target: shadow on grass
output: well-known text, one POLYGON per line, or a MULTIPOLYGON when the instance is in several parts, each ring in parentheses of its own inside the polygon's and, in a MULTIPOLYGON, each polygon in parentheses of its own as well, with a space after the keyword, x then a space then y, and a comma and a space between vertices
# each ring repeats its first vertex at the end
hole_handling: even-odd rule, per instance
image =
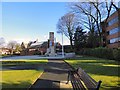
POLYGON ((42 61, 36 61, 38 62, 34 61, 3 61, 2 64, 2 70, 27 70, 31 69, 33 70, 36 69, 34 70, 44 69, 44 68, 47 63, 42 61))
POLYGON ((65 59, 68 60, 97 60, 95 61, 105 60, 106 62, 109 61, 116 62, 114 63, 120 64, 120 62, 118 61, 112 60, 101 58, 94 57, 90 56, 76 56, 76 57, 65 59))
POLYGON ((88 56, 90 57, 86 56, 79 56, 75 57, 66 59, 67 60, 71 59, 72 60, 101 60, 101 58, 97 58, 90 56, 92 57, 88 56))
POLYGON ((119 90, 120 86, 119 88, 120 84, 120 81, 118 80, 120 76, 119 76, 120 74, 119 69, 120 71, 120 67, 117 66, 120 64, 120 63, 116 61, 112 60, 103 59, 92 57, 86 57, 88 56, 84 57, 85 56, 81 57, 83 56, 79 57, 78 57, 74 59, 74 58, 69 60, 68 58, 67 62, 70 63, 73 67, 77 68, 80 67, 84 70, 86 70, 84 71, 92 76, 96 75, 95 76, 95 78, 98 79, 100 78, 98 77, 102 75, 104 77, 100 77, 101 81, 102 80, 106 82, 103 82, 100 90, 119 90), (114 79, 114 75, 115 76, 115 80, 113 81, 114 80, 106 80, 105 77, 107 76, 110 76, 110 78, 108 77, 108 79, 113 79, 114 79), (112 83, 117 83, 115 84, 112 83))
POLYGON ((28 89, 31 84, 29 81, 25 81, 27 82, 19 82, 19 84, 13 83, 12 82, 8 83, 2 83, 2 90, 28 90, 28 89))
POLYGON ((73 66, 77 68, 80 67, 84 69, 85 71, 85 72, 93 74, 101 75, 114 76, 119 76, 120 74, 119 72, 120 68, 120 67, 116 67, 104 66, 96 64, 97 65, 90 63, 75 63, 77 64, 72 64, 73 66))
POLYGON ((23 64, 25 65, 4 65, 2 66, 2 70, 41 70, 42 68, 42 71, 45 67, 45 65, 43 64, 30 64, 32 65, 28 64, 23 64))
POLYGON ((119 63, 116 61, 103 59, 92 57, 82 56, 78 56, 80 57, 76 57, 75 59, 70 58, 72 59, 66 59, 72 66, 76 68, 80 67, 86 71, 87 73, 99 75, 116 76, 119 76, 120 74, 119 72, 120 68, 120 67, 117 66, 120 64, 120 63, 119 63), (73 62, 69 62, 69 60, 71 61, 73 62))
POLYGON ((102 86, 100 90, 119 90, 120 88, 120 87, 110 86, 105 86, 104 84, 104 89, 102 86))
POLYGON ((16 64, 22 65, 25 64, 44 64, 48 62, 46 61, 42 60, 44 61, 40 60, 42 61, 2 61, 2 63, 0 62, 2 65, 8 65, 13 64, 11 65, 16 64))
POLYGON ((110 60, 106 61, 108 60, 98 60, 90 61, 86 60, 86 61, 80 63, 82 63, 95 64, 109 64, 116 65, 120 65, 118 64, 120 63, 116 62, 110 60))

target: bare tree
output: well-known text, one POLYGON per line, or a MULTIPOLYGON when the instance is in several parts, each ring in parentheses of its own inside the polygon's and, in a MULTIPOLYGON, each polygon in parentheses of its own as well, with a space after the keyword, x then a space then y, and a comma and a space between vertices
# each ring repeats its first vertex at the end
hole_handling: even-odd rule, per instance
MULTIPOLYGON (((84 29, 87 29, 91 31, 94 27, 95 22, 94 20, 93 17, 91 17, 90 15, 94 15, 94 14, 92 14, 93 13, 93 6, 90 4, 89 3, 85 3, 85 2, 77 2, 77 3, 72 3, 72 5, 70 5, 70 7, 73 13, 76 14, 77 17, 79 21, 80 26, 82 26, 83 27, 84 26, 84 29), (87 13, 89 13, 88 15, 87 13), (84 9, 86 9, 84 10, 84 9), (88 12, 86 13, 86 12, 88 12), (89 15, 89 14, 91 14, 89 15), (86 6, 87 6, 87 7, 86 6)), ((94 11, 94 12, 96 12, 94 11)))
POLYGON ((104 34, 101 29, 103 29, 101 27, 102 23, 104 23, 104 27, 106 28, 108 24, 107 21, 108 23, 108 18, 109 18, 112 11, 115 12, 115 8, 117 12, 118 10, 118 16, 120 14, 119 11, 118 6, 117 8, 117 4, 116 6, 113 0, 110 1, 106 0, 104 0, 106 1, 101 3, 100 1, 96 0, 94 1, 98 1, 96 2, 90 2, 94 7, 97 11, 97 21, 99 22, 96 22, 100 24, 99 25, 98 27, 98 24, 97 24, 98 30, 100 34, 100 45, 104 46, 103 45, 102 41, 103 43, 103 39, 102 39, 104 35, 102 34, 104 34), (103 22, 102 19, 105 18, 105 19, 103 22))
POLYGON ((15 51, 18 52, 19 52, 23 49, 21 49, 21 46, 18 42, 15 47, 15 51))
POLYGON ((56 32, 61 33, 62 33, 66 36, 67 36, 70 41, 71 47, 73 50, 73 36, 75 31, 75 27, 76 27, 78 23, 76 17, 75 19, 75 15, 71 13, 68 13, 66 14, 60 18, 57 24, 57 27, 58 31, 56 32))
POLYGON ((8 47, 11 51, 11 54, 13 54, 13 50, 16 48, 17 42, 15 41, 11 41, 8 43, 8 47))
POLYGON ((83 19, 82 21, 80 17, 80 21, 83 25, 87 25, 84 27, 87 27, 87 29, 93 32, 94 32, 96 25, 97 27, 98 30, 97 30, 99 34, 101 40, 101 34, 100 30, 99 21, 101 21, 101 15, 102 14, 98 15, 98 12, 95 8, 93 4, 93 3, 97 3, 94 5, 98 5, 95 7, 98 7, 99 3, 95 2, 78 2, 80 3, 75 3, 72 7, 73 11, 78 14, 82 15, 82 17, 85 17, 84 22, 83 19))
POLYGON ((88 1, 90 2, 83 2, 75 3, 72 7, 73 11, 78 14, 82 14, 82 15, 87 17, 87 19, 84 19, 84 21, 80 23, 84 23, 88 25, 89 26, 89 30, 92 30, 96 28, 94 28, 96 25, 99 36, 100 46, 102 46, 102 35, 101 24, 104 17, 106 19, 105 22, 106 23, 110 15, 111 10, 113 9, 112 6, 116 5, 112 3, 114 2, 110 1, 108 2, 107 0, 104 2, 99 1, 101 0, 93 0, 92 2, 89 0, 88 1), (87 22, 89 23, 85 23, 85 21, 87 22))

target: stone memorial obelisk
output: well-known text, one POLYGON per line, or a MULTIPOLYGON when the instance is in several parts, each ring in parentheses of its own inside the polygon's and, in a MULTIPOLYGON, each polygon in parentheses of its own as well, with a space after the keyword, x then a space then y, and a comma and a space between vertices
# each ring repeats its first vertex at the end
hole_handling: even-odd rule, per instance
POLYGON ((55 56, 56 55, 55 51, 54 40, 54 32, 49 32, 49 34, 48 45, 47 52, 44 54, 47 56, 55 56))
POLYGON ((54 32, 49 32, 49 52, 50 50, 49 56, 55 56, 55 52, 54 43, 54 32))

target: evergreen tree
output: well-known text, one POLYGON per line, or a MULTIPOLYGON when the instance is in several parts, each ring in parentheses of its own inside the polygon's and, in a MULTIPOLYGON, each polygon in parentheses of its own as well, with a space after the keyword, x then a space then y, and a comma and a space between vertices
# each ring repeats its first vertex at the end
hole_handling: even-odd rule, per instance
POLYGON ((21 45, 21 49, 24 50, 25 48, 24 42, 22 42, 21 45))
POLYGON ((86 34, 84 33, 87 33, 83 31, 82 27, 78 26, 76 29, 76 30, 74 34, 74 42, 75 50, 77 51, 81 49, 82 48, 86 47, 86 34))

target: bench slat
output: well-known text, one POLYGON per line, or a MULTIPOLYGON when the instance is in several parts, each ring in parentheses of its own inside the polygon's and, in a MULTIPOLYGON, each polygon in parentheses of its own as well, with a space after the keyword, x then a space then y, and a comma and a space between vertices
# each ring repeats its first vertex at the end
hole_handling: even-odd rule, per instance
POLYGON ((76 80, 79 86, 80 90, 86 90, 82 82, 81 83, 81 79, 80 81, 79 78, 77 74, 74 75, 77 77, 76 80))
POLYGON ((80 68, 78 70, 78 75, 83 81, 88 88, 92 88, 96 87, 97 83, 95 80, 94 80, 87 74, 80 68))
MULTIPOLYGON (((99 90, 100 85, 102 81, 97 82, 85 72, 83 71, 85 70, 83 70, 79 67, 77 70, 71 66, 72 68, 73 69, 68 72, 68 77, 69 75, 70 74, 70 78, 73 88, 73 90, 99 90), (70 71, 71 73, 69 73, 70 71)), ((67 64, 69 65, 68 62, 67 64)), ((68 80, 69 82, 69 79, 68 80)))
POLYGON ((72 80, 71 80, 73 87, 74 90, 79 90, 77 84, 75 83, 76 81, 74 76, 72 74, 72 80))
POLYGON ((92 82, 93 80, 93 83, 98 83, 96 81, 87 74, 86 75, 86 71, 85 73, 84 70, 82 70, 79 66, 78 73, 79 73, 81 74, 83 72, 84 72, 84 73, 87 77, 91 79, 92 82), (81 72, 81 73, 80 73, 80 72, 81 72))
MULTIPOLYGON (((97 83, 96 84, 91 81, 86 74, 83 74, 81 77, 81 78, 85 84, 87 88, 92 88, 96 87, 97 83)), ((84 73, 84 72, 83 71, 83 73, 84 73)))
POLYGON ((71 82, 73 86, 73 89, 76 90, 86 90, 81 81, 80 81, 78 76, 76 75, 78 74, 72 74, 71 77, 72 75, 71 80, 71 82))

